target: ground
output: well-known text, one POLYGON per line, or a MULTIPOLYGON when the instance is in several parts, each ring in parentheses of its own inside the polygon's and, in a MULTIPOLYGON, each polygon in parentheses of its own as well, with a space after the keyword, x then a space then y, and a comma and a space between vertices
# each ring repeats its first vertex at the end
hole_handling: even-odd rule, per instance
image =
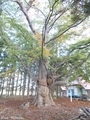
POLYGON ((0 98, 0 120, 69 120, 78 115, 79 114, 78 111, 80 107, 89 107, 90 109, 90 102, 88 101, 79 101, 75 99, 71 100, 73 101, 71 103, 69 98, 62 98, 54 99, 54 100, 56 104, 56 105, 53 106, 43 107, 38 108, 32 105, 31 104, 33 100, 34 99, 28 98, 30 99, 24 98, 25 99, 17 98, 0 98), (29 108, 25 109, 24 109, 20 107, 25 101, 25 103, 29 102, 30 104, 29 108))

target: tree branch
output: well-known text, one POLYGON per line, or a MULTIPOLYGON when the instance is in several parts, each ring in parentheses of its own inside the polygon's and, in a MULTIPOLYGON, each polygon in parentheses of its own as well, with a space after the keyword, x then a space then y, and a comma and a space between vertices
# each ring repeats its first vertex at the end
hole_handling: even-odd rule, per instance
POLYGON ((45 14, 37 7, 34 5, 31 7, 37 10, 46 18, 45 14))
POLYGON ((32 7, 33 3, 35 0, 29 0, 29 2, 26 1, 27 5, 26 11, 30 11, 28 10, 32 7))
POLYGON ((84 21, 87 17, 86 15, 82 20, 77 23, 76 21, 72 24, 67 27, 63 32, 58 35, 57 35, 49 40, 49 41, 44 44, 47 44, 52 41, 57 39, 57 38, 61 36, 65 33, 70 29, 77 26, 78 25, 84 21))
POLYGON ((26 11, 25 12, 23 5, 21 4, 23 3, 18 0, 15 0, 17 1, 13 1, 16 2, 18 4, 21 10, 25 16, 29 25, 30 28, 33 33, 36 34, 35 30, 34 30, 30 20, 28 15, 26 11))
POLYGON ((68 75, 66 76, 70 76, 73 70, 79 66, 83 64, 87 61, 90 56, 90 53, 89 53, 86 58, 87 59, 82 60, 81 62, 74 66, 70 69, 68 75))
POLYGON ((52 28, 56 22, 66 11, 65 10, 63 11, 62 12, 59 16, 59 14, 55 14, 55 19, 50 20, 53 21, 49 27, 47 32, 49 33, 52 28), (56 16, 57 16, 57 17, 56 18, 56 16))
POLYGON ((71 50, 70 53, 77 49, 79 50, 82 49, 88 48, 90 46, 90 42, 87 43, 83 44, 85 45, 78 45, 71 50))
POLYGON ((52 89, 54 86, 59 85, 66 85, 67 83, 67 81, 65 80, 61 80, 63 81, 57 81, 52 83, 50 87, 52 89))
POLYGON ((53 14, 55 4, 59 1, 57 0, 55 0, 55 1, 51 7, 51 8, 47 17, 45 20, 45 23, 42 29, 42 34, 43 44, 45 44, 45 40, 47 31, 47 27, 51 18, 53 14))
POLYGON ((48 24, 52 16, 54 9, 55 4, 59 1, 57 0, 55 0, 55 1, 52 6, 50 10, 49 14, 46 19, 45 22, 46 26, 48 24))
MULTIPOLYGON (((90 56, 90 52, 85 59, 78 63, 78 64, 74 66, 69 70, 67 76, 66 74, 66 79, 71 75, 73 70, 79 66, 83 64, 87 61, 90 56)), ((62 77, 64 74, 63 73, 61 74, 56 77, 55 76, 55 80, 56 80, 62 77)), ((59 65, 59 67, 58 70, 60 67, 59 65)), ((64 62, 65 62, 65 61, 64 60, 64 62)), ((63 62, 63 64, 64 64, 64 63, 63 62)))

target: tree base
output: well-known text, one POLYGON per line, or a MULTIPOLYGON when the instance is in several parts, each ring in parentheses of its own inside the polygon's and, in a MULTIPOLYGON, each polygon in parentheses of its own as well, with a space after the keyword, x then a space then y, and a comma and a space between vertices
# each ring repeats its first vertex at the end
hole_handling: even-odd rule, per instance
POLYGON ((35 104, 37 107, 48 106, 55 105, 55 103, 52 98, 50 90, 47 86, 41 86, 43 85, 39 86, 38 91, 37 97, 36 98, 34 106, 35 104))

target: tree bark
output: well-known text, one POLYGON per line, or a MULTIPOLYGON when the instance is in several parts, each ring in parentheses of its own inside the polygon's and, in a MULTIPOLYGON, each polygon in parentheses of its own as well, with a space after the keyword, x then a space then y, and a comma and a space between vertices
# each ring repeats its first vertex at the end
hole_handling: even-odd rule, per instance
POLYGON ((47 83, 47 72, 44 61, 41 59, 39 62, 39 74, 38 85, 37 92, 37 96, 35 104, 36 105, 39 107, 44 106, 55 105, 55 104, 52 98, 50 89, 47 83))

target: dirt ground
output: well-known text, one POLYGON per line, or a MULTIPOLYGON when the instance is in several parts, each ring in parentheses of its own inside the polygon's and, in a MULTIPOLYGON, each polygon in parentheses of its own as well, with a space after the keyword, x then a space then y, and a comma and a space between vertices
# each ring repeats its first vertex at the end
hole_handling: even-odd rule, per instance
POLYGON ((90 109, 90 102, 86 101, 79 101, 75 99, 71 100, 73 101, 71 103, 69 98, 62 98, 54 99, 54 100, 56 104, 57 105, 51 106, 38 108, 32 105, 31 104, 33 100, 33 99, 29 98, 31 99, 23 98, 25 99, 17 98, 0 98, 0 120, 71 120, 71 119, 79 114, 78 112, 79 108, 84 107, 89 107, 90 109), (30 106, 26 109, 20 108, 21 104, 25 103, 23 102, 29 102, 30 104, 30 106))

